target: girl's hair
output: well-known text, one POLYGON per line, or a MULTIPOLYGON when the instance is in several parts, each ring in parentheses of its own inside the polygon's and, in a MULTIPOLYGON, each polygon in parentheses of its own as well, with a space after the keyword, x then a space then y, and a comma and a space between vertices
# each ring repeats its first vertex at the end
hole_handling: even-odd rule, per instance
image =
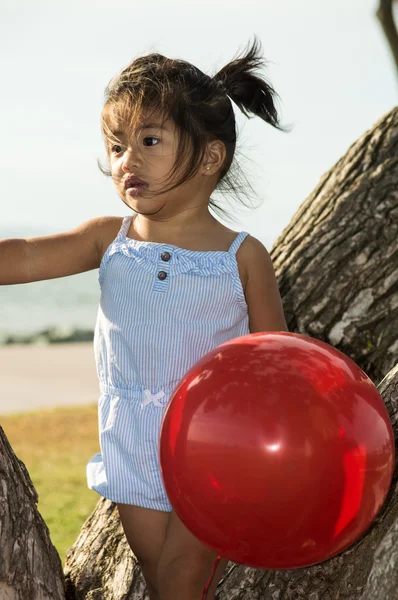
MULTIPOLYGON (((176 160, 169 179, 177 174, 185 162, 187 166, 180 179, 166 190, 170 191, 198 173, 208 142, 215 140, 223 141, 226 149, 225 161, 220 171, 216 189, 225 192, 231 192, 246 206, 245 200, 251 187, 234 157, 237 143, 235 116, 231 98, 247 118, 252 113, 281 131, 286 131, 280 124, 274 100, 278 95, 269 83, 254 71, 267 62, 260 55, 260 43, 254 35, 254 42, 243 56, 235 58, 211 78, 195 66, 183 60, 167 58, 156 53, 138 57, 109 83, 105 91, 105 102, 101 117, 101 127, 108 155, 111 145, 121 143, 115 132, 128 126, 134 131, 144 113, 149 120, 156 119, 162 123, 168 119, 172 120, 179 135, 176 160)), ((232 217, 210 197, 209 204, 217 214, 232 217)), ((105 168, 98 162, 100 170, 107 176, 111 175, 109 168, 105 168)))

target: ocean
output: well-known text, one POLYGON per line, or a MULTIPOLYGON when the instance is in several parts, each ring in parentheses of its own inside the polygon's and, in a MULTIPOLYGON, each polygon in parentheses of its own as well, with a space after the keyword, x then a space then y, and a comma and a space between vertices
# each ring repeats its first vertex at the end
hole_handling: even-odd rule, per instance
POLYGON ((97 308, 99 299, 98 270, 69 277, 20 285, 0 286, 0 340, 10 335, 19 334, 34 334, 52 328, 67 330, 83 329, 94 330, 97 308))
MULTIPOLYGON (((72 341, 77 330, 93 331, 95 323, 100 291, 98 281, 98 269, 92 271, 68 277, 19 285, 0 286, 0 344, 4 344, 11 337, 32 336, 50 330, 57 330, 52 337, 66 337, 72 341)), ((0 240, 9 237, 32 237, 36 235, 46 235, 44 228, 40 231, 34 230, 22 234, 14 229, 9 228, 0 232, 0 240)), ((40 339, 41 344, 49 337, 45 332, 40 339)))

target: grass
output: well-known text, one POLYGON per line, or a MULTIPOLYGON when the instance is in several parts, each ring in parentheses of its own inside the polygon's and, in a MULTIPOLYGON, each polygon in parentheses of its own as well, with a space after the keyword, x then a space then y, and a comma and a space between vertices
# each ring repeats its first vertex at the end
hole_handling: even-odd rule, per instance
POLYGON ((93 510, 99 498, 97 494, 87 488, 85 466, 92 455, 99 451, 97 416, 97 405, 80 407, 65 408, 13 415, 1 416, 0 422, 15 453, 26 466, 39 497, 38 508, 50 531, 51 539, 64 564, 66 552, 75 541, 84 522, 93 510))

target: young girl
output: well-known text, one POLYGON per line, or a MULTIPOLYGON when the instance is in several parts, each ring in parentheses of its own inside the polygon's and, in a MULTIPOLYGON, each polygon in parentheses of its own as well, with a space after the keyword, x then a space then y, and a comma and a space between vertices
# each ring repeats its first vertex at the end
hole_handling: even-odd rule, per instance
POLYGON ((0 284, 13 284, 62 277, 98 268, 101 291, 94 345, 100 386, 99 415, 101 453, 93 457, 87 466, 88 486, 117 504, 126 538, 141 566, 151 600, 201 600, 204 587, 211 579, 206 598, 212 600, 227 561, 222 559, 209 581, 216 555, 194 537, 174 512, 163 487, 158 455, 161 422, 170 396, 182 377, 204 354, 227 340, 255 332, 287 330, 276 279, 269 254, 261 242, 245 232, 228 229, 210 213, 209 208, 220 209, 210 198, 215 188, 239 187, 230 170, 236 143, 236 128, 231 98, 247 117, 249 112, 281 130, 274 104, 275 90, 253 71, 263 63, 256 38, 247 53, 226 65, 212 78, 187 62, 153 54, 137 58, 109 84, 102 114, 102 126, 110 170, 100 169, 111 176, 119 196, 133 213, 123 219, 116 217, 97 217, 66 233, 37 238, 0 241, 0 284))

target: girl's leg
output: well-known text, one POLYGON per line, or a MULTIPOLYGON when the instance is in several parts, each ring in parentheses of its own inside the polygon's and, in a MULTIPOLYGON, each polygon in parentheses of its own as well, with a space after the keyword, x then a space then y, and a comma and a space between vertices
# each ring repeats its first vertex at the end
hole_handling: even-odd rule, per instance
MULTIPOLYGON (((157 576, 160 600, 202 600, 203 590, 211 574, 217 554, 205 547, 185 526, 172 510, 166 533, 166 539, 161 553, 157 576)), ((215 590, 225 568, 227 562, 224 558, 219 564, 208 592, 206 600, 215 600, 215 590)))
POLYGON ((157 575, 158 565, 163 545, 165 540, 166 530, 171 513, 118 503, 117 505, 124 532, 128 542, 141 567, 147 586, 150 600, 159 600, 158 590, 157 575))

